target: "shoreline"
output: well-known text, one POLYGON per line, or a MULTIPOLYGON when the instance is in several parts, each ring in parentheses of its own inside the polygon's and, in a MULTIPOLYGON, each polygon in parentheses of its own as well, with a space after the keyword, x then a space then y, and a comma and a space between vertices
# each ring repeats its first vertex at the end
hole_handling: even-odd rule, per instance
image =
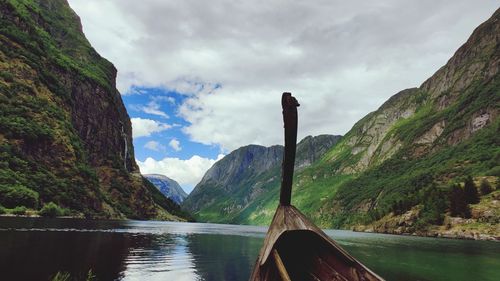
POLYGON ((419 237, 434 238, 448 239, 457 240, 464 240, 485 241, 489 241, 496 242, 500 243, 500 236, 491 235, 482 233, 467 233, 465 230, 461 233, 456 232, 450 233, 433 232, 423 233, 408 233, 410 232, 399 233, 384 231, 386 232, 380 232, 368 230, 348 229, 344 230, 350 230, 354 232, 363 233, 386 234, 390 235, 405 236, 419 237))
MULTIPOLYGON (((500 243, 500 236, 493 235, 470 231, 468 232, 464 230, 460 231, 451 231, 446 232, 432 231, 416 233, 417 232, 402 232, 398 233, 394 231, 376 231, 370 228, 364 229, 360 226, 349 229, 337 229, 340 230, 344 230, 361 233, 386 234, 390 235, 405 236, 448 239, 461 240, 490 241, 500 243)), ((1 214, 0 214, 0 217, 18 218, 32 218, 65 219, 92 220, 126 221, 133 221, 133 219, 123 218, 112 218, 108 219, 96 218, 88 218, 72 216, 44 217, 36 214, 30 215, 1 214)), ((172 222, 178 222, 180 221, 168 220, 142 220, 145 221, 172 222)), ((227 224, 230 225, 240 225, 238 224, 227 224)), ((204 222, 196 222, 200 224, 204 222)))

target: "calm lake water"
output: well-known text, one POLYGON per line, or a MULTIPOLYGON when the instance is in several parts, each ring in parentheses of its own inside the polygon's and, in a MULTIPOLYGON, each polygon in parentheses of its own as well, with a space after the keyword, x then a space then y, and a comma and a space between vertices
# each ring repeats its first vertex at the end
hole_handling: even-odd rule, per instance
MULTIPOLYGON (((191 280, 236 281, 248 279, 267 229, 263 227, 210 224, 143 221, 125 221, 61 219, 21 218, 0 217, 0 280, 48 280, 58 271, 70 272, 74 276, 84 276, 90 268, 100 281, 109 280, 171 280, 176 281, 191 280)), ((454 240, 358 233, 347 231, 327 230, 328 234, 338 241, 345 249, 374 271, 388 280, 500 280, 500 242, 454 240)))

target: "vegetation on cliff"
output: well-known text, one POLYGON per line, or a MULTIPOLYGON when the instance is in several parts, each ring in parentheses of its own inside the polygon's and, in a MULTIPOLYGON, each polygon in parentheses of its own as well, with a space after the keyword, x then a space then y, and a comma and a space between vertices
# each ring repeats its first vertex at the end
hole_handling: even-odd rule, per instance
POLYGON ((71 210, 71 214, 92 217, 106 217, 151 218, 156 216, 159 208, 170 208, 163 197, 159 199, 145 183, 139 172, 134 160, 130 121, 120 96, 115 87, 116 68, 94 50, 83 34, 79 18, 71 9, 65 0, 48 1, 26 0, 7 0, 0 2, 0 205, 10 208, 21 206, 37 210, 50 202, 71 210))

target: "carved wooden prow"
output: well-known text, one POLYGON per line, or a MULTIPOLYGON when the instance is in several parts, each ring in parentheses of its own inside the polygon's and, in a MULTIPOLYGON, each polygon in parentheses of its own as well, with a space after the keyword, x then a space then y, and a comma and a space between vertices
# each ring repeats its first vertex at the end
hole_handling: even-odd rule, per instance
POLYGON ((282 167, 282 177, 280 197, 280 205, 285 206, 289 206, 291 203, 291 196, 294 168, 296 149, 298 119, 297 108, 299 104, 295 98, 288 92, 283 92, 281 101, 283 112, 284 129, 285 139, 285 146, 282 167))
POLYGON ((289 93, 285 92, 282 96, 282 103, 285 134, 285 149, 283 158, 280 202, 271 223, 249 281, 274 281, 279 280, 292 281, 382 281, 382 279, 363 265, 342 248, 291 204, 291 194, 296 150, 297 132, 297 113, 298 101, 289 93))

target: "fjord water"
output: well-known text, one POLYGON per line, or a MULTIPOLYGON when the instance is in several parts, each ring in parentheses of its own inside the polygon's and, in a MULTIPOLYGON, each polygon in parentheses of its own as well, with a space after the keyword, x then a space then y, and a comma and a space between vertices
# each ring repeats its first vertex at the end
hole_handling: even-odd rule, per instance
MULTIPOLYGON (((90 268, 98 280, 229 280, 233 281, 248 280, 266 231, 264 227, 210 224, 143 221, 120 221, 0 217, 0 280, 48 280, 58 271, 70 272, 72 276, 85 276, 90 268)), ((500 280, 500 243, 485 241, 473 241, 358 233, 348 231, 328 230, 329 234, 354 256, 387 280, 500 280)))

